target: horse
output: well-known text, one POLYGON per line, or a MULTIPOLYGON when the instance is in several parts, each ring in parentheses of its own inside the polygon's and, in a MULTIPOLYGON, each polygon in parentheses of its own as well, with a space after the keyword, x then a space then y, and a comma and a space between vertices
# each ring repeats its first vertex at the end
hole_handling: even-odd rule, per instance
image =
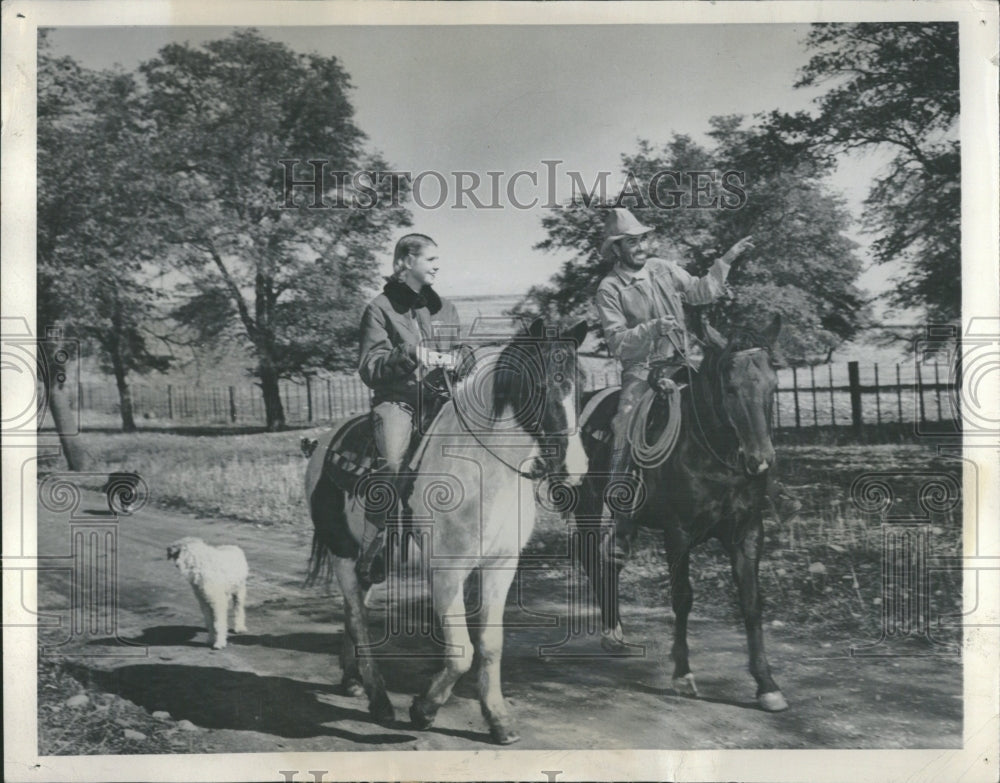
MULTIPOLYGON (((442 668, 412 703, 409 717, 414 728, 429 729, 460 676, 472 667, 473 655, 463 588, 469 575, 478 571, 481 622, 477 640, 479 700, 493 741, 504 746, 519 739, 501 690, 500 669, 503 639, 503 612, 521 552, 535 526, 537 481, 578 485, 587 472, 586 456, 577 428, 577 371, 574 349, 586 336, 587 326, 583 321, 561 337, 539 318, 506 345, 480 346, 471 352, 468 372, 451 387, 452 396, 428 428, 418 454, 407 504, 411 520, 429 520, 430 546, 422 555, 429 558, 431 604, 447 652, 442 668)), ((344 597, 346 632, 341 656, 344 688, 353 695, 368 694, 370 715, 379 723, 390 723, 396 719, 379 669, 370 651, 365 589, 355 573, 365 503, 393 501, 397 483, 378 482, 377 474, 369 474, 350 489, 335 485, 324 473, 324 443, 311 456, 305 478, 314 530, 309 572, 311 580, 332 569, 344 597)))
MULTIPOLYGON (((699 370, 682 371, 674 380, 688 385, 679 392, 681 419, 673 452, 660 467, 641 470, 641 482, 612 489, 607 472, 610 446, 585 434, 607 423, 617 406, 617 391, 606 398, 583 425, 591 473, 580 488, 577 520, 600 518, 603 502, 633 502, 638 524, 662 532, 668 562, 675 627, 671 653, 674 664, 672 686, 681 695, 695 697, 699 694, 689 663, 687 624, 694 597, 689 572, 690 550, 711 538, 719 539, 729 557, 748 640, 750 671, 757 684, 757 701, 762 710, 783 711, 788 705, 771 673, 764 648, 759 565, 764 539, 762 512, 768 471, 776 459, 771 436, 771 410, 777 382, 772 350, 782 324, 777 316, 762 333, 738 328, 727 341, 707 323, 703 329, 704 357, 699 370)), ((604 647, 619 653, 627 651, 621 628, 617 591, 618 567, 602 554, 601 535, 589 533, 583 564, 602 615, 603 640, 613 640, 604 647)), ((647 434, 663 427, 668 416, 661 405, 652 406, 647 434)))

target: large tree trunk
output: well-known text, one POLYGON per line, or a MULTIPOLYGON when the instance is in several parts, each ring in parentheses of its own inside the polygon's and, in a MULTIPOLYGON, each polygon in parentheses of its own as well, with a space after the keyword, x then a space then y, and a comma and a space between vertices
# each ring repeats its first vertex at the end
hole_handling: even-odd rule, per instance
POLYGON ((254 327, 257 337, 255 341, 259 363, 258 368, 265 406, 266 424, 268 431, 277 431, 285 428, 285 415, 280 397, 278 381, 278 372, 274 365, 275 345, 272 323, 277 295, 274 290, 273 279, 262 271, 258 271, 255 280, 255 307, 256 323, 254 327))
POLYGON ((278 375, 269 359, 262 358, 259 363, 259 372, 265 410, 266 424, 268 431, 277 431, 285 428, 285 416, 279 392, 278 375))
POLYGON ((127 380, 126 372, 120 357, 116 352, 112 356, 113 369, 120 401, 120 408, 123 432, 135 432, 137 428, 135 423, 131 390, 127 380))
POLYGON ((78 417, 80 411, 74 410, 73 397, 77 392, 75 383, 60 383, 52 379, 47 390, 47 402, 69 471, 83 471, 89 467, 89 455, 82 442, 78 417))

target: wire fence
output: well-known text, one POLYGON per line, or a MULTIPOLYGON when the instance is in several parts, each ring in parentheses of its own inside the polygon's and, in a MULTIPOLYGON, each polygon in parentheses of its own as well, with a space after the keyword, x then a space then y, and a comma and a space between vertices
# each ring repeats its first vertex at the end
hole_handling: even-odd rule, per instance
MULTIPOLYGON (((931 363, 862 366, 857 362, 781 370, 774 402, 773 424, 778 431, 806 431, 829 427, 852 429, 859 434, 864 427, 915 423, 953 423, 960 417, 950 365, 931 363)), ((134 417, 139 427, 231 426, 263 426, 266 418, 260 387, 248 384, 206 387, 169 384, 159 385, 135 384, 131 387, 134 417)), ((287 425, 306 426, 345 418, 369 410, 371 392, 357 376, 344 375, 310 379, 309 383, 282 382, 278 385, 287 425)), ((120 426, 120 398, 113 384, 83 383, 79 390, 79 405, 83 426, 120 426)), ((618 369, 610 368, 587 372, 584 392, 619 384, 618 369)))

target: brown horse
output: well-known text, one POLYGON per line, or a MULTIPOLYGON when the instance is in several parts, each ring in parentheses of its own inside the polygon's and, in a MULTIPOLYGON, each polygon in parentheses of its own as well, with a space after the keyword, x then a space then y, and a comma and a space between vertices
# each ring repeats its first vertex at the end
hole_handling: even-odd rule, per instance
MULTIPOLYGON (((776 459, 771 437, 771 411, 777 382, 771 350, 781 326, 779 316, 761 333, 741 328, 726 341, 706 326, 704 358, 699 371, 683 370, 673 380, 689 384, 680 393, 682 422, 676 445, 670 457, 659 468, 643 471, 642 481, 626 492, 628 503, 634 499, 638 523, 663 533, 668 561, 675 626, 672 656, 674 663, 673 688, 684 695, 698 696, 688 658, 687 625, 693 597, 688 567, 692 548, 714 537, 722 543, 729 556, 747 634, 751 672, 757 683, 757 702, 766 711, 781 711, 788 706, 771 674, 764 649, 761 594, 758 573, 764 538, 761 509, 765 498, 767 471, 776 459)), ((614 497, 606 471, 609 461, 609 445, 586 434, 605 429, 617 405, 617 393, 604 400, 584 425, 584 442, 591 471, 583 485, 577 512, 578 521, 599 519, 605 496, 611 506, 623 499, 614 497)), ((598 530, 584 535, 584 565, 601 609, 605 639, 621 638, 616 567, 601 558, 598 530)), ((663 406, 652 407, 649 430, 663 427, 666 416, 663 406)))

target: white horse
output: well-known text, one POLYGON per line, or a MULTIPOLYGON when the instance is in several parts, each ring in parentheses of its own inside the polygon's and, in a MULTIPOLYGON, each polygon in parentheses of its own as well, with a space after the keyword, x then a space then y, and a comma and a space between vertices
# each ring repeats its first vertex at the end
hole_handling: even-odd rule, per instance
MULTIPOLYGON (((418 462, 408 503, 414 521, 426 520, 430 533, 429 561, 432 605, 447 647, 444 665, 409 709, 414 727, 428 729, 461 675, 472 667, 474 649, 479 652, 479 699, 494 742, 506 745, 519 740, 501 690, 500 666, 503 642, 503 613, 520 554, 535 528, 535 481, 580 483, 587 472, 587 460, 576 424, 577 409, 575 348, 587 333, 583 322, 560 338, 538 318, 524 334, 504 346, 477 349, 471 371, 453 388, 454 395, 430 428, 418 462), (468 628, 463 588, 470 573, 480 572, 480 620, 475 649, 468 628)), ((370 713, 381 723, 395 719, 380 672, 370 653, 364 588, 355 574, 357 544, 364 524, 362 505, 346 501, 361 495, 371 504, 393 499, 393 487, 371 475, 347 492, 323 477, 325 438, 309 461, 306 484, 315 529, 310 576, 315 579, 330 563, 344 595, 347 632, 342 656, 345 688, 359 696, 362 685, 368 696, 370 713)))

